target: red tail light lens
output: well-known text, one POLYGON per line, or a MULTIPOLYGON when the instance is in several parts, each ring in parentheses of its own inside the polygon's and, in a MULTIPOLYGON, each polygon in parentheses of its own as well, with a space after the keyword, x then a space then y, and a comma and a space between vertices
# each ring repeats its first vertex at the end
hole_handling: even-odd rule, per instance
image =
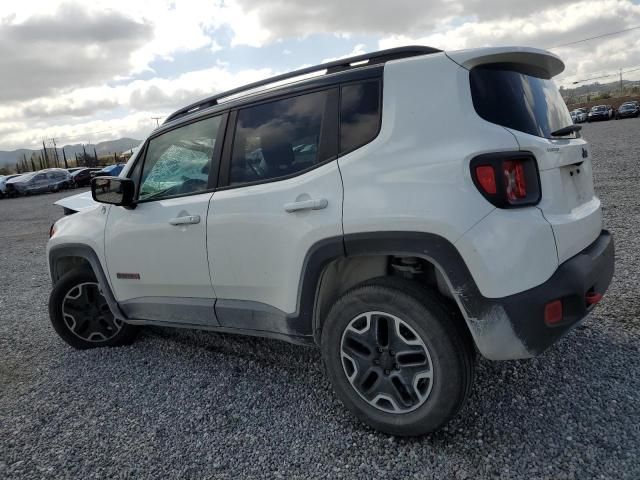
POLYGON ((507 199, 512 202, 526 198, 527 194, 526 181, 523 162, 519 160, 510 160, 502 162, 507 199))
POLYGON ((471 165, 472 178, 477 188, 489 202, 500 208, 510 208, 537 204, 540 200, 540 184, 537 164, 532 154, 520 152, 499 152, 501 153, 480 155, 472 160, 471 165))
POLYGON ((492 195, 497 193, 496 183, 495 172, 493 167, 489 165, 485 165, 476 167, 476 176, 479 183, 483 190, 488 194, 492 195))

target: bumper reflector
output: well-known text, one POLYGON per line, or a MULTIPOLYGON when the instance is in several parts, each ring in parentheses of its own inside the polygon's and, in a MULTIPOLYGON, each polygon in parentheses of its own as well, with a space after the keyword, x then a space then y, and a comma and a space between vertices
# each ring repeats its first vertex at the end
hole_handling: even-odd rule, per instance
POLYGON ((603 297, 604 296, 600 293, 594 292, 588 292, 585 297, 586 304, 589 305, 594 305, 600 302, 603 297))
POLYGON ((544 320, 547 325, 554 325, 562 321, 563 317, 563 311, 562 304, 561 300, 557 300, 547 303, 544 310, 544 320))

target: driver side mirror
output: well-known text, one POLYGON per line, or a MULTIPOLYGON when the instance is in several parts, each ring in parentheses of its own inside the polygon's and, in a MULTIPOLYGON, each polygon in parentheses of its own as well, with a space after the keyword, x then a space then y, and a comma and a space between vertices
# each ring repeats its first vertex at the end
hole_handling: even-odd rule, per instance
POLYGON ((97 202, 119 206, 129 207, 134 205, 135 185, 134 181, 128 178, 102 176, 91 179, 91 185, 92 197, 97 202))

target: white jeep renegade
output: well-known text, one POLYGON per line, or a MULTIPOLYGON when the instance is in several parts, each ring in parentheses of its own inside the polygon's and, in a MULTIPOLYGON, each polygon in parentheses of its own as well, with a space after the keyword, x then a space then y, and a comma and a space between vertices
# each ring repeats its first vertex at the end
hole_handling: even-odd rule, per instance
POLYGON ((76 349, 131 344, 140 325, 183 327, 271 337, 321 347, 327 372, 341 401, 358 417, 375 428, 396 435, 418 435, 438 429, 459 410, 471 390, 476 349, 489 360, 528 358, 541 353, 586 316, 610 285, 614 266, 613 239, 602 227, 600 200, 594 195, 590 152, 551 78, 563 71, 563 61, 549 52, 527 48, 492 48, 447 52, 424 47, 406 47, 340 60, 286 74, 211 97, 173 113, 147 140, 119 177, 94 178, 91 193, 99 204, 63 218, 53 226, 47 252, 53 285, 49 309, 55 331, 76 349))

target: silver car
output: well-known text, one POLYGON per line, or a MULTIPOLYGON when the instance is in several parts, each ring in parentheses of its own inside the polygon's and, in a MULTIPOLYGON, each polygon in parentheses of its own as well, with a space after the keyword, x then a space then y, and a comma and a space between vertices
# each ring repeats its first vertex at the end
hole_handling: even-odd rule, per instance
POLYGON ((71 187, 72 181, 70 174, 66 170, 55 168, 34 172, 27 173, 11 179, 6 184, 6 195, 12 197, 31 194, 47 192, 55 192, 71 187))
POLYGON ((20 176, 20 174, 11 174, 13 175, 1 176, 0 177, 0 198, 4 197, 6 193, 6 183, 10 180, 12 179, 20 176))

